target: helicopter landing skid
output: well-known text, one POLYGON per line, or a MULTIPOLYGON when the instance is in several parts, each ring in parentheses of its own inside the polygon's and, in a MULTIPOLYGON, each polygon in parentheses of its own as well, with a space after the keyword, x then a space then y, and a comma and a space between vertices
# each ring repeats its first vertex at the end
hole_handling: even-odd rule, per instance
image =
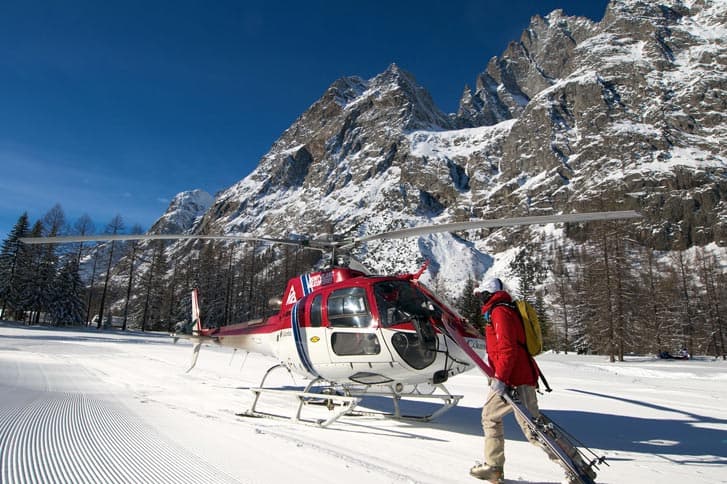
POLYGON ((268 369, 261 381, 259 388, 250 388, 254 395, 254 400, 249 410, 236 414, 237 416, 254 417, 265 417, 277 419, 290 420, 297 423, 311 424, 321 427, 326 427, 337 420, 343 415, 353 410, 360 401, 361 397, 341 394, 332 390, 329 386, 325 387, 323 392, 312 391, 315 384, 326 383, 323 379, 317 378, 310 382, 303 391, 299 391, 271 388, 264 388, 265 381, 271 372, 279 368, 287 368, 282 365, 277 365, 268 369), (263 393, 270 395, 279 395, 294 396, 297 401, 297 408, 293 417, 261 411, 257 409, 257 405, 263 393), (305 405, 324 405, 329 412, 326 418, 314 419, 300 417, 305 405))
POLYGON ((344 396, 332 394, 326 395, 314 392, 258 388, 249 389, 255 394, 253 404, 250 409, 245 412, 237 414, 238 416, 253 417, 265 417, 281 419, 289 419, 293 422, 311 424, 321 427, 326 427, 337 420, 342 416, 352 410, 360 401, 359 397, 344 396), (256 406, 262 393, 294 396, 297 401, 297 408, 294 416, 290 417, 261 411, 256 409, 256 406), (317 419, 306 419, 301 417, 302 410, 305 405, 325 405, 329 411, 327 418, 317 419))
POLYGON ((284 368, 290 372, 288 368, 280 364, 269 368, 263 377, 258 388, 250 388, 254 395, 253 402, 249 410, 235 415, 247 417, 265 417, 315 425, 321 427, 326 427, 345 415, 350 416, 371 416, 395 419, 427 422, 435 419, 458 404, 464 395, 452 395, 443 384, 434 384, 431 393, 422 393, 418 391, 404 392, 399 391, 393 386, 384 386, 384 391, 370 391, 371 387, 357 388, 339 387, 319 377, 314 379, 301 391, 264 387, 265 382, 270 373, 277 369, 284 368), (297 407, 293 417, 257 410, 261 394, 294 396, 297 402, 297 407), (400 403, 402 399, 437 400, 443 405, 428 415, 408 415, 402 414, 400 403), (390 413, 380 411, 355 409, 364 397, 375 397, 392 398, 394 411, 390 413), (312 419, 301 417, 304 406, 325 406, 329 413, 325 418, 312 419), (442 393, 435 393, 438 389, 442 393))
POLYGON ((392 388, 390 392, 371 392, 365 391, 358 393, 351 392, 350 395, 362 398, 367 396, 391 398, 393 403, 394 409, 393 413, 357 410, 349 412, 349 415, 372 416, 381 416, 387 418, 428 422, 437 418, 452 408, 456 406, 463 397, 463 395, 453 395, 441 384, 436 384, 435 389, 441 390, 443 394, 422 394, 417 392, 405 393, 401 393, 397 392, 392 388), (401 413, 400 401, 405 398, 428 400, 440 400, 443 402, 442 406, 430 414, 424 415, 406 415, 401 413))

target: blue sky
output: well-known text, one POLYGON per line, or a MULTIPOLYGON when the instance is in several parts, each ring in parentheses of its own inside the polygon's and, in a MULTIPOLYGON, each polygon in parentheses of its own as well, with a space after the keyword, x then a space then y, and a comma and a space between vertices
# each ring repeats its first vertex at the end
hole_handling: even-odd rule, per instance
POLYGON ((465 83, 472 85, 491 57, 502 53, 509 41, 518 40, 531 16, 562 8, 566 14, 601 20, 607 0, 447 0, 339 2, 327 1, 214 1, 110 0, 66 1, 4 0, 0 3, 0 239, 4 239, 23 211, 34 221, 59 202, 70 222, 87 212, 100 232, 115 214, 120 214, 128 228, 137 223, 146 228, 163 213, 173 195, 198 187, 214 194, 246 176, 284 130, 339 77, 355 75, 370 79, 394 62, 417 78, 444 112, 454 112, 465 83))

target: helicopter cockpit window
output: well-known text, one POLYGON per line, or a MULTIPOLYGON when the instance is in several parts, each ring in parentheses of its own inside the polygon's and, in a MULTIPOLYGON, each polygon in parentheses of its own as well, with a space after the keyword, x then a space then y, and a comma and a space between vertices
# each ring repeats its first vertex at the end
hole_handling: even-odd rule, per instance
POLYGON ((328 298, 327 310, 329 323, 333 327, 369 327, 371 320, 371 316, 366 303, 366 294, 364 288, 356 287, 336 290, 330 294, 328 298))

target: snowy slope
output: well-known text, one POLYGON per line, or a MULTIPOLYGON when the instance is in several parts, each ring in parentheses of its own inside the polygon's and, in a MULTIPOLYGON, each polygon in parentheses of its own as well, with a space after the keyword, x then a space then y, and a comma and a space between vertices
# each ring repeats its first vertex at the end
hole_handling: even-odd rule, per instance
MULTIPOLYGON (((52 330, 0 324, 0 482, 11 484, 37 482, 122 482, 361 483, 382 482, 441 483, 476 482, 466 473, 474 461, 481 458, 482 442, 479 415, 486 391, 483 377, 474 371, 454 378, 446 385, 453 393, 465 395, 459 406, 432 423, 411 423, 364 417, 345 418, 326 429, 271 420, 235 417, 252 403, 249 387, 258 385, 264 372, 274 361, 255 355, 234 355, 226 350, 204 347, 197 367, 189 374, 184 373, 191 351, 188 343, 173 344, 163 335, 52 330)), ((545 354, 538 359, 555 392, 541 397, 541 407, 554 419, 611 461, 600 469, 598 483, 725 483, 727 412, 727 363, 708 359, 679 362, 633 357, 622 363, 610 364, 605 357, 545 354)), ((511 418, 506 424, 508 482, 552 483, 561 481, 561 471, 537 449, 526 442, 511 418)), ((291 400, 267 397, 266 410, 292 413, 291 400)), ((271 384, 301 386, 306 382, 275 373, 271 384)), ((371 408, 385 410, 387 402, 373 399, 365 403, 371 408)))

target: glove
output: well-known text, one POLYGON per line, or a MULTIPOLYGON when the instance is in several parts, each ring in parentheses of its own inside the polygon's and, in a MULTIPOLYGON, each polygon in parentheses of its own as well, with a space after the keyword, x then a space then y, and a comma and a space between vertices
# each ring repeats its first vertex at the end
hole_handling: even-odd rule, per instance
POLYGON ((500 380, 495 378, 494 377, 491 381, 490 386, 491 391, 499 395, 499 396, 503 396, 507 390, 508 386, 507 384, 500 380))

